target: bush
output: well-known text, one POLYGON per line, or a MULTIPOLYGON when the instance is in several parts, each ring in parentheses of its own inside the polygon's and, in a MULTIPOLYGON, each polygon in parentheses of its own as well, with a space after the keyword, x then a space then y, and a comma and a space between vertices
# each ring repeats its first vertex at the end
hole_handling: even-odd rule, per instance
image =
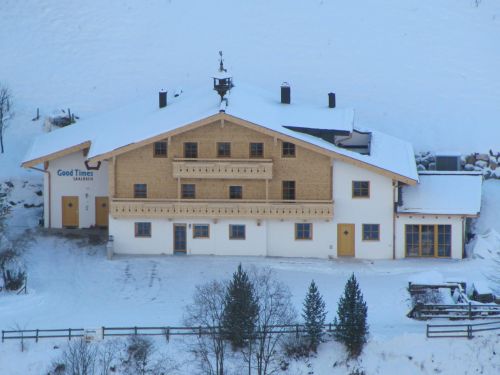
POLYGON ((7 270, 4 279, 4 286, 6 290, 12 291, 16 291, 20 289, 20 288, 24 286, 26 277, 26 272, 22 270, 18 269, 16 270, 7 270))

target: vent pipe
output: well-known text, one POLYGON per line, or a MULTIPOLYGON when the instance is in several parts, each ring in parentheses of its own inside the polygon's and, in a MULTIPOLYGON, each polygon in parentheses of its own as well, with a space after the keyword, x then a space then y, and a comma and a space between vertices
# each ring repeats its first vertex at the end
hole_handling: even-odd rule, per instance
POLYGON ((290 104, 291 100, 291 89, 288 83, 287 82, 283 82, 281 86, 281 103, 284 104, 290 104))
POLYGON ((162 90, 159 91, 159 107, 160 109, 166 107, 167 105, 167 91, 162 89, 162 90))
POLYGON ((335 108, 336 106, 336 97, 335 93, 330 92, 329 94, 328 92, 328 107, 331 108, 335 108))

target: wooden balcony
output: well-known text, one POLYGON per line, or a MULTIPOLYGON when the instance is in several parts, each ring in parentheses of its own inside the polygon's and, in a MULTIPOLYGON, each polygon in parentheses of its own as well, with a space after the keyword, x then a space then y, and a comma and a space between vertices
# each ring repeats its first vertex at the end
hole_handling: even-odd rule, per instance
POLYGON ((273 164, 272 159, 182 159, 176 158, 173 162, 173 178, 218 179, 272 179, 272 172, 273 164))
POLYGON ((333 218, 333 201, 272 201, 250 200, 165 200, 143 199, 120 199, 116 198, 111 200, 110 209, 111 216, 115 218, 163 218, 167 219, 184 218, 209 218, 213 219, 224 218, 280 219, 320 219, 329 220, 333 218))

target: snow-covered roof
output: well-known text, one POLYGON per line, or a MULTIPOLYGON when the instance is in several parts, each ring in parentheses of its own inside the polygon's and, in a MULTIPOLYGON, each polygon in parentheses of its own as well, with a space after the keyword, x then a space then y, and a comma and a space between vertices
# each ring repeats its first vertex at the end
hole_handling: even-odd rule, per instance
POLYGON ((370 155, 364 155, 338 147, 320 138, 288 129, 284 126, 337 130, 351 132, 354 128, 354 110, 350 108, 328 108, 327 103, 317 104, 296 103, 288 104, 280 103, 279 93, 271 93, 238 83, 226 96, 228 104, 225 108, 221 107, 220 99, 209 84, 205 89, 182 93, 177 97, 169 97, 167 108, 158 108, 158 97, 150 96, 129 105, 79 121, 75 124, 37 137, 23 162, 33 161, 89 141, 91 145, 88 155, 89 158, 97 157, 127 145, 137 143, 219 113, 222 109, 230 115, 312 144, 336 153, 366 163, 413 180, 418 181, 412 146, 408 142, 376 131, 372 132, 370 155))
POLYGON ((402 189, 402 195, 403 205, 397 208, 399 213, 438 214, 444 214, 475 215, 479 214, 481 205, 482 177, 480 174, 463 172, 435 172, 431 173, 421 173, 419 184, 412 186, 404 186, 402 189))

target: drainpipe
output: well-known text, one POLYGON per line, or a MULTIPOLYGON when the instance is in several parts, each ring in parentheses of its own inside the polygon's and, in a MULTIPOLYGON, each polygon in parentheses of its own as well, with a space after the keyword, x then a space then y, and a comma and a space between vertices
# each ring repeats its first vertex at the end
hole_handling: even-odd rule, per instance
POLYGON ((48 228, 51 229, 51 176, 50 171, 49 171, 35 167, 28 167, 31 169, 42 172, 47 174, 48 178, 48 228))
POLYGON ((393 260, 397 259, 396 258, 396 196, 397 184, 398 183, 393 180, 393 227, 393 231, 392 235, 393 239, 393 260))

